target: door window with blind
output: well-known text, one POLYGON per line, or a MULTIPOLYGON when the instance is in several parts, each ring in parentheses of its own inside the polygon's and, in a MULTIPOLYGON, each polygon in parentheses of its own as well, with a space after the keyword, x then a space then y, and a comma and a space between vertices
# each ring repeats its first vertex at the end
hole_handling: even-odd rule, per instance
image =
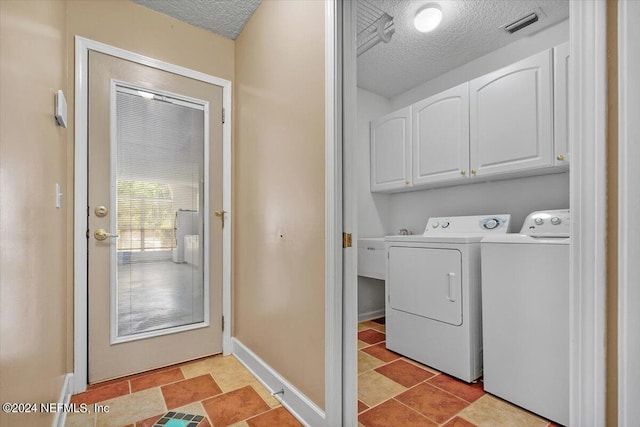
POLYGON ((119 179, 116 184, 117 188, 118 246, 118 251, 164 251, 171 250, 176 247, 174 220, 174 206, 173 197, 170 185, 156 182, 140 181, 134 181, 119 179))
POLYGON ((205 165, 208 115, 208 103, 172 94, 159 93, 113 81, 112 86, 112 157, 111 173, 112 206, 116 206, 116 215, 111 215, 112 229, 118 230, 117 244, 112 246, 112 301, 112 343, 129 341, 208 325, 208 290, 204 285, 207 272, 204 260, 205 204, 207 170, 205 165))

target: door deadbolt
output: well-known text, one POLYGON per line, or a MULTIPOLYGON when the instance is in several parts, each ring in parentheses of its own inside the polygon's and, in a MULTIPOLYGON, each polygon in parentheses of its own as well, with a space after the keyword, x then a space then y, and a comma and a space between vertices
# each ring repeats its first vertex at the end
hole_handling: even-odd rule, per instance
POLYGON ((97 217, 105 217, 108 213, 108 209, 104 206, 100 206, 96 207, 94 212, 97 217))

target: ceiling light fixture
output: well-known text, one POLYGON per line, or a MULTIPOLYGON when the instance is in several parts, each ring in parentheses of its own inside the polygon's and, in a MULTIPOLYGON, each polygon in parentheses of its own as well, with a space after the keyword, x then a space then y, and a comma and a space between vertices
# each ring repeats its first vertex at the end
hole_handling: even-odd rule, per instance
POLYGON ((424 33, 429 32, 435 29, 440 23, 442 19, 442 11, 438 5, 430 5, 425 8, 419 11, 416 15, 414 19, 414 25, 417 30, 424 33))

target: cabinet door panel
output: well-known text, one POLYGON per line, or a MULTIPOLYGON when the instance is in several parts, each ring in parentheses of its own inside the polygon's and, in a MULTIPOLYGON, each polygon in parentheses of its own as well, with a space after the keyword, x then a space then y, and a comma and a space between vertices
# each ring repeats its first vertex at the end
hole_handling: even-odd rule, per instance
POLYGON ((569 92, 570 88, 569 79, 570 65, 569 46, 568 42, 554 48, 554 150, 555 164, 558 166, 567 166, 570 161, 569 136, 568 129, 569 113, 568 109, 569 103, 569 92))
POLYGON ((413 132, 412 136, 413 178, 413 185, 426 184, 437 182, 466 179, 466 175, 461 175, 462 170, 466 174, 469 163, 469 103, 468 82, 438 94, 412 105, 412 118, 413 132))
POLYGON ((547 50, 517 63, 476 79, 470 82, 471 169, 479 176, 492 175, 552 165, 553 143, 552 126, 551 50, 547 50))
POLYGON ((411 126, 411 108, 407 107, 371 122, 371 142, 370 147, 371 153, 371 191, 386 191, 404 188, 410 186, 411 168, 410 134, 411 126))

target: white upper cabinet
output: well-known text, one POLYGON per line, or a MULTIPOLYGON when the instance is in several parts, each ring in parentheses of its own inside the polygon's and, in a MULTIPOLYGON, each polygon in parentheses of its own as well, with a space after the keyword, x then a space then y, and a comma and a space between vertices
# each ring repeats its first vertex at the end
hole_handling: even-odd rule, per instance
POLYGON ((554 154, 556 166, 568 166, 570 161, 569 138, 569 112, 568 114, 570 84, 569 83, 570 62, 569 51, 569 43, 567 42, 554 48, 554 142, 555 152, 554 154))
POLYGON ((372 192, 388 191, 404 189, 411 186, 411 107, 406 107, 371 122, 370 137, 371 163, 370 167, 371 187, 372 192))
POLYGON ((412 135, 413 185, 429 184, 437 182, 467 180, 469 163, 469 84, 466 83, 445 91, 412 105, 412 119, 413 131, 412 135))
POLYGON ((550 173, 563 172, 569 167, 568 109, 569 99, 569 42, 437 94, 371 122, 371 192, 394 192, 550 173))
POLYGON ((470 166, 472 176, 484 176, 495 175, 535 168, 553 166, 552 98, 551 50, 547 50, 526 59, 471 81, 470 86, 470 166))

